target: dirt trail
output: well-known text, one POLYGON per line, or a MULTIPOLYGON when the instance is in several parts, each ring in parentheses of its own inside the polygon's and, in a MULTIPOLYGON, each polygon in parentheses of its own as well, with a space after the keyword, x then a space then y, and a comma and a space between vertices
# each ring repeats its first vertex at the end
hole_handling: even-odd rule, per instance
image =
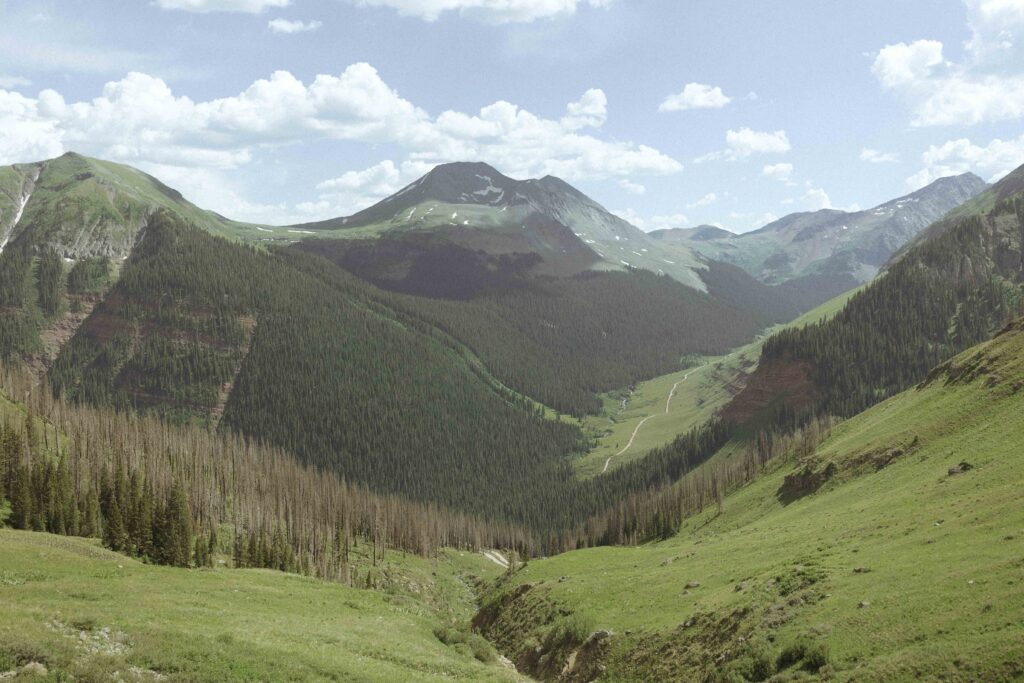
MULTIPOLYGON (((642 426, 649 420, 658 415, 649 415, 641 420, 634 429, 628 442, 623 449, 614 455, 607 458, 602 473, 607 472, 609 466, 612 458, 623 455, 632 445, 642 426)), ((683 378, 675 383, 672 387, 667 397, 666 401, 664 414, 668 414, 670 411, 671 402, 678 387, 681 383, 686 381, 688 378, 696 369, 686 372, 683 378)))

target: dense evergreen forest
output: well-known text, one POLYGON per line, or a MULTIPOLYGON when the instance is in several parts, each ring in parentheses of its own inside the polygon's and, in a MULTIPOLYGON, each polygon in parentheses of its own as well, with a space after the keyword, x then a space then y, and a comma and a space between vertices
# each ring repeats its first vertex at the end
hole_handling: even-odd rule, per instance
MULTIPOLYGON (((854 296, 840 313, 827 322, 800 329, 788 329, 770 338, 764 345, 762 363, 809 363, 819 396, 808 409, 813 413, 850 416, 924 379, 930 369, 958 352, 989 337, 1010 319, 1024 313, 1024 259, 1021 252, 1024 239, 1024 199, 1018 196, 1004 200, 987 214, 964 217, 910 250, 871 286, 854 296)), ((801 419, 783 407, 776 418, 785 423, 801 419)))
POLYGON ((519 504, 536 507, 537 515, 524 525, 490 520, 436 505, 412 502, 401 496, 382 496, 320 468, 303 465, 283 449, 262 446, 231 433, 214 433, 204 426, 176 425, 163 419, 58 401, 28 373, 5 373, 0 393, 22 402, 20 410, 7 403, 0 421, 0 519, 18 528, 101 538, 106 546, 153 562, 183 566, 205 566, 215 554, 232 556, 234 567, 256 566, 307 573, 335 580, 354 581, 347 553, 358 542, 372 545, 374 558, 388 548, 429 555, 441 547, 514 549, 526 557, 603 544, 636 542, 670 534, 686 515, 718 500, 726 491, 753 476, 749 461, 744 473, 732 465, 704 468, 697 476, 683 477, 701 465, 728 439, 728 428, 720 422, 694 431, 645 459, 593 479, 538 482, 538 495, 522 497, 519 504))
MULTIPOLYGON (((55 395, 123 411, 136 409, 175 419, 208 424, 208 414, 224 433, 239 433, 286 450, 301 462, 332 471, 384 493, 391 493, 525 526, 539 543, 552 549, 577 542, 563 535, 626 494, 663 486, 709 457, 726 436, 723 426, 713 426, 643 460, 588 482, 577 482, 568 459, 582 444, 578 426, 541 416, 532 402, 502 386, 455 336, 440 329, 411 304, 431 301, 396 296, 376 289, 320 257, 293 249, 273 254, 230 243, 158 215, 124 267, 121 279, 64 349, 50 373, 55 395)), ((663 278, 626 273, 567 281, 565 297, 531 293, 536 310, 520 304, 520 310, 557 320, 567 301, 587 301, 585 291, 598 291, 593 301, 627 309, 645 285, 662 286, 663 278), (622 301, 608 301, 618 292, 622 301)))
MULTIPOLYGON (((375 292, 376 298, 387 306, 439 328, 470 348, 502 383, 557 410, 577 417, 598 411, 601 403, 595 394, 679 369, 687 356, 721 354, 747 340, 766 325, 792 318, 797 312, 793 304, 746 305, 711 296, 645 270, 622 272, 587 272, 563 279, 528 275, 529 260, 495 257, 415 234, 361 245, 358 240, 312 240, 298 243, 291 250, 315 253, 395 293, 375 292)), ((709 276, 711 288, 725 291, 737 277, 730 267, 720 267, 709 276)))
POLYGON ((52 287, 52 283, 48 285, 37 280, 38 270, 33 272, 33 250, 23 243, 13 243, 0 254, 0 310, 3 316, 3 323, 0 327, 0 359, 25 358, 37 352, 40 347, 39 332, 44 320, 43 312, 37 302, 39 298, 39 289, 52 287))
POLYGON ((121 409, 140 408, 175 418, 201 419, 222 413, 219 425, 285 448, 302 461, 328 468, 383 491, 456 506, 463 510, 508 512, 536 477, 551 476, 578 447, 582 435, 576 426, 539 417, 525 402, 494 383, 456 351, 366 296, 366 285, 312 255, 294 254, 286 258, 224 241, 162 215, 154 219, 124 268, 119 282, 62 352, 50 374, 56 392, 74 400, 121 409))

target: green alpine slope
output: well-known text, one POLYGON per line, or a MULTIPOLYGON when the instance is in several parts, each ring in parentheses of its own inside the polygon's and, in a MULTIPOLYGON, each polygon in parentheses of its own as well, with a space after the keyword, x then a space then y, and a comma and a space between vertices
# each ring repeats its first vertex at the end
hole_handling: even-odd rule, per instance
POLYGON ((675 538, 641 547, 580 550, 530 563, 510 578, 498 580, 477 619, 478 627, 523 668, 553 680, 769 680, 900 681, 1011 681, 1024 675, 1024 645, 1019 624, 1024 620, 1024 509, 1019 502, 1024 470, 1024 323, 1017 322, 991 341, 970 350, 934 370, 927 381, 838 426, 810 454, 777 456, 761 477, 685 523, 675 538))
POLYGON ((473 602, 461 574, 488 572, 490 562, 479 556, 442 555, 436 562, 394 555, 390 570, 395 586, 387 592, 354 588, 267 570, 206 569, 192 570, 147 565, 99 547, 95 541, 0 529, 0 679, 21 674, 16 680, 141 681, 443 681, 514 681, 522 679, 497 661, 493 651, 480 638, 460 633, 454 625, 464 621, 473 602))

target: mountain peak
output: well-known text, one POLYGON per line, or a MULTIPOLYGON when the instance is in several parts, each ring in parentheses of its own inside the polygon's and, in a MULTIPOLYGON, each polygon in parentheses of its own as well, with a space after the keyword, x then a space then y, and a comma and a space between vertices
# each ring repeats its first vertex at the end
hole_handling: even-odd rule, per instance
POLYGON ((459 161, 457 162, 450 162, 437 165, 427 173, 425 177, 450 176, 463 176, 475 174, 485 174, 496 175, 504 177, 499 171, 492 166, 484 162, 475 162, 459 161))

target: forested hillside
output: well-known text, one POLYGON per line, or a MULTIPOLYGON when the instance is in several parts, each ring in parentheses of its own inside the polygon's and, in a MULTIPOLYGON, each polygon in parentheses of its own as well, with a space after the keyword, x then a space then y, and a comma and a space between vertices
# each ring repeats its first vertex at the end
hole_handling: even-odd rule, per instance
POLYGON ((599 479, 577 482, 569 460, 582 445, 579 426, 542 416, 534 403, 500 384, 502 361, 523 365, 557 350, 550 377, 539 373, 537 387, 574 387, 574 382, 624 382, 640 372, 656 372, 658 363, 679 364, 681 355, 628 356, 626 347, 649 335, 685 334, 689 330, 674 316, 696 316, 709 297, 696 293, 698 304, 673 298, 683 288, 669 279, 643 273, 592 274, 550 284, 551 290, 526 289, 507 306, 498 301, 479 308, 459 308, 452 302, 403 297, 377 290, 320 257, 298 250, 269 253, 213 237, 166 214, 159 214, 125 265, 120 279, 63 350, 50 373, 54 394, 76 402, 214 425, 278 447, 298 459, 374 489, 522 525, 531 531, 521 544, 524 553, 598 542, 583 524, 627 495, 666 485, 713 454, 726 434, 719 426, 703 431, 599 479), (474 338, 465 331, 481 330, 480 340, 495 340, 493 355, 469 353, 474 338), (506 342, 529 338, 536 333, 532 357, 506 342), (627 359, 599 375, 601 353, 610 361, 619 353, 627 359), (567 372, 556 361, 580 358, 567 372), (544 336, 554 320, 564 328, 544 336))
POLYGON ((1022 314, 1024 298, 1024 200, 1019 193, 1007 193, 1002 182, 978 198, 977 207, 989 206, 982 214, 962 215, 904 253, 880 279, 852 298, 840 314, 822 324, 780 332, 765 344, 761 365, 743 392, 726 411, 736 419, 767 418, 772 413, 784 423, 806 412, 850 416, 923 379, 931 367, 991 335, 1014 316, 1022 314), (986 203, 993 197, 1002 197, 998 202, 986 203))
POLYGON ((455 350, 432 337, 429 330, 416 329, 363 295, 364 285, 327 264, 297 253, 286 259, 220 240, 162 214, 152 221, 143 240, 125 266, 121 280, 62 352, 50 375, 56 393, 97 405, 147 410, 181 419, 223 416, 219 424, 285 448, 302 461, 325 466, 382 491, 401 492, 414 498, 457 504, 464 509, 492 508, 501 497, 486 490, 490 482, 505 481, 504 491, 521 492, 526 480, 550 469, 575 450, 580 431, 573 426, 540 418, 511 394, 490 381, 455 350), (327 268, 333 271, 322 277, 311 273, 327 268))
MULTIPOLYGON (((370 244, 341 240, 312 240, 296 244, 292 249, 319 254, 366 279, 396 292, 381 301, 440 328, 470 348, 504 384, 557 410, 577 416, 599 409, 596 393, 629 385, 635 381, 681 368, 687 356, 720 354, 748 339, 763 326, 786 319, 794 307, 781 302, 758 309, 722 295, 719 299, 648 271, 588 272, 565 278, 539 277, 525 271, 517 258, 499 259, 438 240, 414 237, 385 238, 370 244)), ((712 294, 729 289, 729 276, 711 279, 712 294)))

